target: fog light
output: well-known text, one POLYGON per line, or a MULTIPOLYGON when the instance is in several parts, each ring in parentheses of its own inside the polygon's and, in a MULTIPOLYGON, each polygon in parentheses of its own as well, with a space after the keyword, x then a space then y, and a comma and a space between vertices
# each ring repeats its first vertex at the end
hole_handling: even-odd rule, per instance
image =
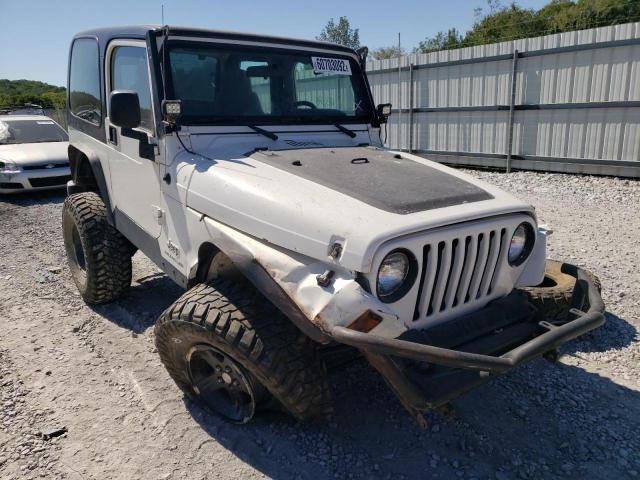
POLYGON ((165 116, 166 121, 171 124, 175 124, 181 115, 181 100, 163 100, 162 105, 163 112, 165 116))

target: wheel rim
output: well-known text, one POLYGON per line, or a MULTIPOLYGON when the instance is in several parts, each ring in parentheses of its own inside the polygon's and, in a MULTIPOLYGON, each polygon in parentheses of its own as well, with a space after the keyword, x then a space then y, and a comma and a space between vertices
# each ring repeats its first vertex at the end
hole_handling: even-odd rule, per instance
POLYGON ((77 228, 74 224, 72 231, 72 248, 74 256, 75 262, 81 271, 86 273, 86 261, 79 233, 77 228))
POLYGON ((241 366, 224 353, 210 345, 197 345, 190 350, 187 356, 188 371, 193 391, 207 408, 235 422, 244 423, 250 420, 255 412, 256 402, 255 390, 251 380, 243 371, 241 366))

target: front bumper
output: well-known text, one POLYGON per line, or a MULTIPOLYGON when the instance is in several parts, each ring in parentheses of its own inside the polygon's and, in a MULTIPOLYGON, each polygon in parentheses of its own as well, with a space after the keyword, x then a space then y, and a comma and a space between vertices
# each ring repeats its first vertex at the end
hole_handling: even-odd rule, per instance
POLYGON ((67 181, 71 179, 71 174, 69 166, 49 168, 42 168, 26 170, 22 170, 17 173, 7 174, 0 174, 0 194, 16 193, 28 191, 62 188, 66 186, 67 181))
POLYGON ((586 273, 580 268, 567 265, 567 272, 576 278, 572 300, 572 319, 561 324, 548 322, 540 309, 535 307, 522 292, 516 290, 508 296, 494 302, 477 312, 425 331, 411 331, 398 338, 387 338, 338 326, 332 328, 331 335, 335 341, 358 348, 378 371, 384 376, 403 404, 421 422, 419 412, 442 405, 495 375, 503 374, 530 360, 547 354, 554 355, 559 346, 604 324, 604 304, 598 290, 586 273), (578 310, 587 306, 586 311, 578 310))

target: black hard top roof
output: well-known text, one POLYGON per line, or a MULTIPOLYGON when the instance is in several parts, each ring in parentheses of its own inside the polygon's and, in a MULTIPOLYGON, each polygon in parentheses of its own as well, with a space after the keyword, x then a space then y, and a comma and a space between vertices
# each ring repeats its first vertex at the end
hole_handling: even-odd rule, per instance
MULTIPOLYGON (((169 25, 170 35, 177 36, 208 37, 212 37, 224 39, 264 42, 312 47, 326 49, 338 50, 344 52, 353 53, 353 50, 347 47, 327 42, 281 37, 250 33, 245 33, 180 26, 169 25)), ((123 38, 144 39, 146 35, 149 31, 158 32, 162 31, 163 26, 159 25, 130 25, 128 26, 123 26, 99 28, 87 30, 77 33, 73 38, 90 37, 97 38, 99 43, 104 46, 112 39, 123 38)))

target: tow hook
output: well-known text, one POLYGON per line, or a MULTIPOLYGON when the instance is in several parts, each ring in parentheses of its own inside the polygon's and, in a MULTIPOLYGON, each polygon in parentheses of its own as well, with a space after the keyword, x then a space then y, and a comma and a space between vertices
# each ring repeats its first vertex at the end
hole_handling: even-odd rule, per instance
POLYGON ((328 270, 321 274, 320 274, 316 276, 317 284, 322 287, 325 287, 329 286, 335 274, 336 273, 332 270, 328 270))
POLYGON ((336 242, 331 245, 330 249, 329 256, 335 260, 339 258, 342 253, 342 245, 338 242, 336 242))

